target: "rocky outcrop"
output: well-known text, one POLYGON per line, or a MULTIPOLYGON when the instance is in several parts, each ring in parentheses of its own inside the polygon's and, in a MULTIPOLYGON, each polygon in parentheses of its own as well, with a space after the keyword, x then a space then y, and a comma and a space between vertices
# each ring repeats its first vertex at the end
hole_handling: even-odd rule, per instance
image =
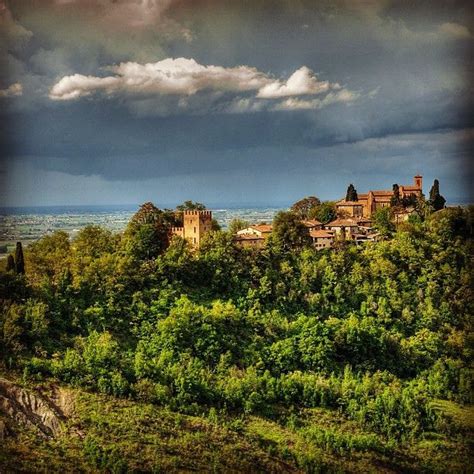
POLYGON ((68 405, 65 394, 57 393, 52 397, 47 397, 35 391, 27 390, 14 383, 3 378, 0 378, 0 411, 6 419, 37 430, 43 435, 47 437, 51 437, 55 436, 61 432, 65 418, 65 413, 61 408, 61 404, 68 405))

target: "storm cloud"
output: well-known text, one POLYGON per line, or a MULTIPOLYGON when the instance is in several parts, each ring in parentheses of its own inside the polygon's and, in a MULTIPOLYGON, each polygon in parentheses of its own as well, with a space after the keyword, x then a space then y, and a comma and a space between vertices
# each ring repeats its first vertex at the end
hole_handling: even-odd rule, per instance
POLYGON ((379 187, 409 180, 411 172, 439 178, 448 199, 470 199, 473 118, 470 113, 473 104, 472 79, 473 19, 469 2, 339 1, 311 1, 257 0, 248 8, 247 2, 202 0, 190 2, 166 0, 45 0, 0 2, 0 89, 1 141, 0 198, 4 204, 41 204, 78 202, 80 193, 71 197, 56 180, 73 183, 100 202, 156 200, 153 189, 179 200, 191 197, 221 202, 244 200, 248 194, 256 202, 291 200, 312 193, 324 198, 339 196, 350 181, 362 188, 372 182, 379 187), (40 189, 49 186, 47 195, 40 189))

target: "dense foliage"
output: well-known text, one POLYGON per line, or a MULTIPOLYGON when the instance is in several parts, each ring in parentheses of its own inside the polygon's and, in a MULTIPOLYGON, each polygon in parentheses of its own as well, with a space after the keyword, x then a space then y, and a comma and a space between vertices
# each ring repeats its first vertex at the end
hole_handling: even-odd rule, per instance
POLYGON ((327 201, 321 202, 316 196, 308 196, 296 202, 291 206, 290 211, 291 213, 301 219, 318 219, 321 223, 326 224, 333 220, 337 217, 335 202, 327 201))
MULTIPOLYGON (((318 251, 307 245, 304 226, 300 229, 293 213, 282 213, 275 219, 273 235, 263 250, 236 247, 230 232, 214 231, 206 235, 199 251, 193 251, 185 241, 176 237, 164 245, 161 214, 149 206, 149 213, 135 218, 122 236, 97 227, 86 227, 71 241, 65 232, 55 232, 24 249, 25 274, 11 271, 0 273, 1 318, 0 323, 0 355, 6 368, 23 370, 26 377, 51 376, 65 382, 115 396, 136 398, 192 414, 211 407, 230 413, 257 413, 268 417, 282 409, 328 407, 388 440, 409 441, 430 430, 441 430, 446 426, 431 402, 440 399, 472 404, 472 257, 473 209, 446 209, 390 230, 390 239, 358 247, 348 242, 332 250, 318 251)), ((388 223, 380 215, 380 227, 388 223)))

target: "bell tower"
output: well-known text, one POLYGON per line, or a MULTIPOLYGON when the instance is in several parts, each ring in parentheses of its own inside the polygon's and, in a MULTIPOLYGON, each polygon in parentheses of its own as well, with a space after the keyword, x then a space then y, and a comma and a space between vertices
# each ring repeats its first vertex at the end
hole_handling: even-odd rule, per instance
POLYGON ((415 176, 414 177, 414 186, 419 189, 422 190, 422 177, 421 175, 417 175, 415 176))

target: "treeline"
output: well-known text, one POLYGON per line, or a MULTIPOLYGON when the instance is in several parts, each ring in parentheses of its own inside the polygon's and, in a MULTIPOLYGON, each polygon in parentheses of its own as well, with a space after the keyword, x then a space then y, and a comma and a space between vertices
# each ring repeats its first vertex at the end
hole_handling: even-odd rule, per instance
POLYGON ((161 212, 148 206, 137 212, 122 236, 98 227, 86 227, 71 241, 65 232, 56 232, 25 248, 24 274, 11 271, 0 273, 1 318, 0 322, 1 356, 4 365, 32 378, 52 376, 67 383, 110 394, 162 404, 192 414, 214 407, 224 412, 255 413, 270 417, 284 407, 334 407, 358 423, 390 439, 403 440, 445 426, 430 402, 436 399, 472 403, 472 259, 473 209, 452 208, 400 225, 391 239, 359 247, 343 241, 333 250, 317 251, 294 230, 299 220, 292 215, 280 214, 274 222, 274 233, 263 250, 236 247, 231 233, 218 230, 207 233, 198 251, 176 236, 167 242, 161 212))

